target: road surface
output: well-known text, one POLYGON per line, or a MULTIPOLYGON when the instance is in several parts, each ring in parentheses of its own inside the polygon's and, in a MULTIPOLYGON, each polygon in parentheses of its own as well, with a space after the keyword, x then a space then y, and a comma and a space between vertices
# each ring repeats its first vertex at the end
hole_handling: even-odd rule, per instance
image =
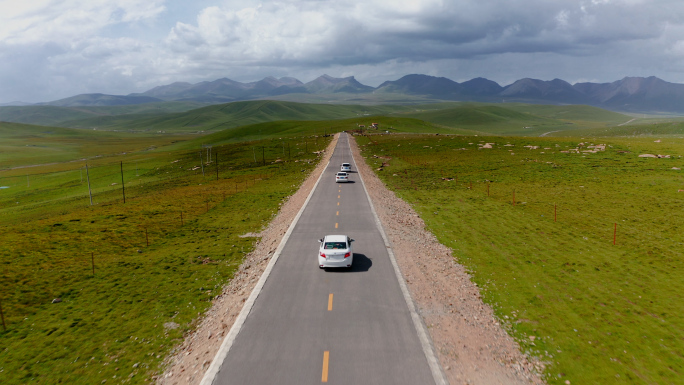
POLYGON ((347 135, 342 133, 330 162, 287 239, 275 264, 234 339, 217 356, 223 362, 214 362, 203 382, 216 385, 233 384, 412 384, 434 384, 442 381, 443 376, 435 360, 423 326, 414 324, 417 315, 411 313, 395 271, 386 245, 373 213, 365 190, 352 158, 347 135), (350 270, 320 270, 317 265, 318 239, 329 234, 345 234, 354 239, 354 264, 350 270), (343 161, 352 163, 351 183, 335 184, 335 175, 343 161))

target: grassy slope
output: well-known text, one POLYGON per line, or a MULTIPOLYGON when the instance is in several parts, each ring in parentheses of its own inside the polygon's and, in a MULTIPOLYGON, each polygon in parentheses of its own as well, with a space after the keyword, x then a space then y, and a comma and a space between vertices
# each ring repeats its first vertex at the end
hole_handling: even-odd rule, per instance
POLYGON ((513 135, 536 136, 553 131, 569 131, 579 128, 590 128, 603 127, 628 121, 630 117, 593 107, 585 106, 559 106, 512 104, 461 103, 451 106, 447 104, 439 104, 444 108, 437 110, 426 105, 428 111, 410 112, 405 115, 440 125, 479 131, 490 134, 499 135, 513 135))
POLYGON ((642 124, 632 124, 602 128, 595 128, 579 129, 575 131, 557 132, 549 136, 578 136, 601 137, 675 137, 684 138, 684 123, 677 121, 665 121, 667 122, 642 124))
POLYGON ((207 164, 206 175, 202 175, 197 152, 180 151, 98 158, 91 165, 90 174, 95 206, 88 206, 87 184, 77 169, 68 169, 69 163, 33 169, 30 186, 26 185, 24 176, 1 178, 0 183, 11 188, 0 190, 0 213, 3 219, 0 235, 0 295, 8 330, 0 333, 0 376, 2 384, 48 383, 93 384, 108 380, 145 383, 156 373, 163 358, 193 325, 194 320, 210 306, 210 301, 230 278, 245 254, 252 249, 255 238, 240 238, 241 234, 260 231, 274 215, 283 199, 292 193, 315 164, 312 152, 324 148, 329 140, 320 138, 317 145, 309 142, 308 152, 293 142, 290 159, 272 164, 278 153, 266 142, 215 147, 213 153, 220 153, 219 180, 215 180, 216 163, 207 164), (266 145, 267 164, 253 163, 251 145, 266 145), (126 182, 126 203, 122 203, 120 160, 124 160, 124 178, 126 182), (95 261, 95 276, 91 269, 91 252, 95 261), (61 298, 61 303, 51 304, 52 298, 61 298))
POLYGON ((214 132, 226 129, 267 122, 282 121, 314 121, 350 119, 358 119, 358 123, 365 124, 364 118, 372 116, 394 116, 409 117, 466 133, 478 132, 482 134, 535 136, 543 134, 577 129, 602 128, 627 122, 631 117, 588 106, 563 106, 450 102, 403 105, 401 101, 389 99, 382 101, 395 104, 374 105, 348 104, 311 104, 269 100, 237 102, 204 107, 187 111, 190 105, 178 102, 159 103, 133 106, 64 108, 44 106, 18 107, 9 107, 5 110, 0 109, 0 120, 4 111, 23 111, 23 119, 35 120, 43 124, 56 124, 78 128, 96 128, 122 131, 145 132, 214 132), (44 111, 29 118, 25 116, 28 111, 44 111))
MULTIPOLYGON (((376 130, 372 129, 365 131, 372 132, 380 132, 389 131, 394 133, 398 132, 415 133, 471 133, 467 131, 440 127, 417 119, 393 117, 369 116, 367 117, 342 120, 326 121, 280 121, 255 124, 222 131, 204 136, 185 142, 179 142, 173 148, 197 148, 204 144, 209 144, 213 145, 255 140, 259 138, 274 140, 313 133, 318 136, 344 131, 358 129, 357 123, 364 123, 368 126, 372 123, 378 123, 380 128, 376 130)), ((310 142, 318 139, 310 138, 310 142)))
POLYGON ((39 125, 79 128, 90 128, 111 125, 111 121, 121 120, 121 115, 130 115, 127 119, 128 121, 138 119, 142 116, 157 115, 176 112, 181 112, 200 107, 203 104, 192 102, 162 102, 145 104, 116 106, 78 107, 34 106, 6 106, 0 107, 0 121, 39 125))
POLYGON ((525 350, 549 364, 546 376, 549 383, 663 383, 677 383, 683 374, 684 324, 682 320, 684 284, 681 244, 683 245, 680 189, 684 188, 684 176, 671 167, 684 168, 682 140, 671 139, 655 144, 652 139, 613 138, 607 151, 594 154, 572 154, 559 152, 577 146, 579 139, 538 138, 408 137, 398 135, 361 139, 367 160, 376 166, 373 154, 393 158, 379 175, 392 188, 413 205, 442 243, 453 249, 455 258, 467 267, 502 321, 508 325, 525 350), (636 157, 641 151, 678 155, 670 159, 645 159, 636 157), (477 150, 477 143, 496 142, 494 150, 477 150), (618 223, 617 245, 612 245, 614 223, 618 223), (558 221, 554 223, 554 204, 557 204, 558 221), (524 145, 538 145, 541 149, 531 150, 524 145), (512 206, 513 190, 517 204, 512 206))
POLYGON ((284 120, 325 120, 340 119, 373 115, 399 110, 402 107, 390 106, 373 107, 354 105, 341 105, 309 104, 269 101, 249 101, 210 106, 183 113, 173 114, 157 118, 145 119, 120 126, 115 126, 114 128, 139 130, 192 131, 215 131, 264 122, 284 120))
POLYGON ((189 138, 188 136, 154 135, 132 134, 40 126, 0 122, 0 170, 14 167, 55 162, 62 162, 128 151, 138 151, 171 143, 189 138))

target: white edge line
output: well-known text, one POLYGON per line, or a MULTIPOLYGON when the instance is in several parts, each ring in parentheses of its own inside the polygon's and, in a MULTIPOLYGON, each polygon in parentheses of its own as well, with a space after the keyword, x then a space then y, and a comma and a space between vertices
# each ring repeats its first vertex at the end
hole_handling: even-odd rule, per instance
MULTIPOLYGON (((434 347, 428 333, 427 328, 417 311, 414 302, 411 297, 390 245, 390 243, 375 209, 358 167, 356 167, 373 214, 377 226, 383 239, 398 281, 417 333, 430 368, 436 385, 448 385, 449 383, 435 354, 434 347)), ((350 152, 355 165, 357 165, 350 147, 350 152)))
POLYGON ((311 198, 330 163, 331 160, 329 160, 297 215, 292 222, 256 285, 249 296, 229 332, 215 356, 210 366, 201 381, 199 385, 212 385, 232 345, 240 331, 245 321, 271 272, 291 234, 311 198))

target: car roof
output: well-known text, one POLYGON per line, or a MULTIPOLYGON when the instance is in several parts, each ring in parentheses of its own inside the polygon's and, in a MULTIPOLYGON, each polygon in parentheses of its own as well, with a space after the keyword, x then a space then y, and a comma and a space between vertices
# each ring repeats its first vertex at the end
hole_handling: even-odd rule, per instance
POLYGON ((347 236, 345 235, 328 235, 324 237, 324 242, 344 242, 347 240, 347 236))

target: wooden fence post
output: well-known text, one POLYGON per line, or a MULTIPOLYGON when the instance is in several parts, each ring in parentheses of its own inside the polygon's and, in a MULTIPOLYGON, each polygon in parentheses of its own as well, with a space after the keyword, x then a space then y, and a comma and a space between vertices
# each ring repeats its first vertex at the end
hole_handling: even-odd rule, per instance
POLYGON ((122 188, 123 202, 125 205, 126 201, 125 197, 125 193, 124 178, 123 169, 122 162, 123 164, 122 160, 120 164, 121 168, 121 172, 122 188))
POLYGON ((86 170, 88 187, 89 191, 90 203, 91 207, 93 205, 92 194, 92 192, 89 177, 89 169, 86 161, 86 170))
POLYGON ((515 200, 515 190, 513 190, 513 205, 514 207, 516 203, 515 200))
POLYGON ((91 252, 91 263, 93 277, 95 275, 94 260, 94 252, 91 252))
POLYGON ((557 206, 555 202, 554 205, 554 222, 557 222, 557 206))
POLYGON ((617 227, 617 223, 614 223, 614 236, 613 245, 616 245, 616 239, 617 227))
POLYGON ((4 314, 3 312, 1 298, 0 300, 0 319, 2 320, 3 330, 6 331, 6 326, 4 318, 4 314))

